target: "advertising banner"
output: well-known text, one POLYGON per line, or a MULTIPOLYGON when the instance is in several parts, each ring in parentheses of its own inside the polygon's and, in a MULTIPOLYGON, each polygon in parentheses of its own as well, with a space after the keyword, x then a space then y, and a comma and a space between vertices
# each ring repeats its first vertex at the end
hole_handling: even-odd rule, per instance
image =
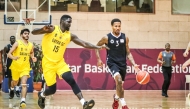
MULTIPOLYGON (((70 67, 72 73, 77 83, 82 90, 111 90, 115 89, 115 84, 114 80, 109 72, 107 72, 106 59, 106 50, 103 50, 100 52, 102 61, 104 62, 103 68, 98 68, 97 65, 97 58, 96 60, 95 50, 84 49, 82 48, 68 48, 64 56, 66 62, 70 67)), ((126 72, 127 74, 125 78, 124 89, 127 90, 159 90, 162 88, 163 80, 164 82, 161 66, 157 61, 158 54, 165 49, 132 49, 130 50, 137 64, 140 65, 139 69, 149 72, 151 78, 149 83, 145 85, 140 85, 140 84, 136 82, 136 78, 135 74, 134 69, 128 59, 126 62, 127 62, 127 67, 126 72)), ((169 88, 171 90, 183 90, 185 86, 185 75, 189 75, 190 73, 190 67, 187 67, 183 72, 182 69, 182 64, 190 57, 184 58, 183 55, 184 50, 180 49, 172 49, 171 51, 176 55, 177 61, 176 59, 176 64, 173 65, 173 70, 172 75, 171 84, 169 88)), ((57 86, 58 90, 69 90, 71 89, 69 85, 63 80, 58 79, 57 77, 57 86)))

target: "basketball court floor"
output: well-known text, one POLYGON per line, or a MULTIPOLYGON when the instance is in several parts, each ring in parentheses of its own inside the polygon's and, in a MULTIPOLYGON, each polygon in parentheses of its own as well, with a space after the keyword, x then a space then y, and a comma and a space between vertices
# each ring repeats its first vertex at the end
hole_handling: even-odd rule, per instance
MULTIPOLYGON (((190 107, 186 102, 185 91, 181 90, 170 90, 168 93, 169 97, 167 98, 161 96, 161 91, 159 90, 125 90, 125 97, 127 104, 130 109, 190 109, 190 107)), ((72 91, 57 91, 55 95, 52 96, 54 97, 47 97, 46 104, 46 108, 44 109, 83 109, 79 101, 72 91)), ((112 109, 113 97, 113 95, 115 91, 96 90, 89 91, 85 90, 86 91, 82 91, 86 101, 87 100, 94 99, 95 101, 95 105, 93 109, 112 109)), ((9 98, 8 93, 0 92, 0 109, 19 109, 18 105, 19 107, 20 98, 15 97, 14 99, 9 100, 9 98)), ((27 96, 26 101, 27 105, 26 109, 40 109, 37 104, 37 92, 33 92, 35 93, 31 93, 27 94, 27 96)), ((121 106, 118 108, 121 109, 121 106)))

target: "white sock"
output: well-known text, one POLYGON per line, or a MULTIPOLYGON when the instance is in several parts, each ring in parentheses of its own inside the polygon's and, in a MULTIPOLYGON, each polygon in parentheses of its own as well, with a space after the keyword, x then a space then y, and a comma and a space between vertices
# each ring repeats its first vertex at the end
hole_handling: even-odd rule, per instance
POLYGON ((125 106, 126 104, 126 100, 125 102, 124 98, 120 98, 119 100, 120 100, 122 106, 125 106))
POLYGON ((19 91, 19 86, 15 86, 15 90, 18 91, 19 91))
POLYGON ((40 96, 41 95, 44 99, 46 96, 45 97, 43 93, 45 92, 41 92, 40 96))
POLYGON ((26 100, 25 99, 25 98, 21 98, 21 102, 26 100))
POLYGON ((15 89, 11 87, 10 89, 13 90, 15 89))
POLYGON ((80 101, 82 105, 83 106, 85 102, 85 99, 83 97, 80 101))
POLYGON ((119 97, 116 93, 114 98, 117 100, 119 100, 119 97))

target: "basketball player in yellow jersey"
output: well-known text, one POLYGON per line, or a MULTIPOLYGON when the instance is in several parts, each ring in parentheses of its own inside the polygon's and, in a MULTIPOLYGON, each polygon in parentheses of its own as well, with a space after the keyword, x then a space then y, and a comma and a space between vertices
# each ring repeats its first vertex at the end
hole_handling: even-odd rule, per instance
POLYGON ((71 16, 67 15, 63 15, 60 20, 60 26, 47 25, 42 28, 38 29, 33 29, 32 34, 36 35, 41 34, 45 34, 42 40, 42 47, 43 55, 42 64, 44 76, 46 82, 48 87, 44 92, 39 92, 38 95, 39 99, 38 100, 38 104, 40 108, 44 109, 45 107, 45 97, 49 95, 54 94, 56 91, 56 74, 61 78, 63 78, 71 87, 75 95, 77 96, 81 103, 83 107, 83 109, 91 109, 94 105, 95 104, 94 100, 86 101, 84 99, 80 89, 75 81, 71 72, 68 65, 65 62, 64 58, 63 58, 67 45, 72 41, 76 44, 81 46, 85 48, 93 49, 97 49, 108 48, 104 46, 97 46, 79 39, 76 35, 72 34, 69 30, 72 22, 72 20, 71 16))
POLYGON ((29 77, 29 73, 31 69, 30 66, 30 61, 29 63, 30 56, 32 59, 34 63, 36 61, 36 57, 35 59, 33 49, 33 45, 32 43, 28 41, 29 37, 29 33, 30 33, 29 29, 23 29, 22 31, 21 29, 20 35, 22 39, 21 40, 17 40, 13 45, 11 49, 8 54, 8 57, 12 59, 13 60, 11 65, 10 68, 12 72, 12 78, 10 94, 14 93, 14 88, 17 84, 20 77, 21 79, 21 87, 22 85, 21 98, 20 107, 25 108, 26 106, 25 97, 26 99, 27 87, 27 80, 29 77))

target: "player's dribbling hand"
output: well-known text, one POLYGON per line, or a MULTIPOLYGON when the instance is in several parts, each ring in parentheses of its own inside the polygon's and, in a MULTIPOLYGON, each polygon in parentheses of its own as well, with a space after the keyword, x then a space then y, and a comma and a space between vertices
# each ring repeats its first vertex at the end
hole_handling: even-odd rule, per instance
POLYGON ((136 75, 140 70, 139 67, 139 65, 135 64, 134 66, 135 72, 136 75))
POLYGON ((184 57, 187 57, 189 53, 188 50, 186 53, 186 50, 183 54, 184 57))
POLYGON ((51 27, 52 29, 53 25, 45 25, 43 28, 44 31, 49 31, 50 29, 51 27))
POLYGON ((98 67, 102 68, 103 66, 103 62, 99 59, 98 58, 97 65, 98 67))
POLYGON ((32 57, 32 61, 35 62, 37 61, 37 58, 36 57, 32 57))

